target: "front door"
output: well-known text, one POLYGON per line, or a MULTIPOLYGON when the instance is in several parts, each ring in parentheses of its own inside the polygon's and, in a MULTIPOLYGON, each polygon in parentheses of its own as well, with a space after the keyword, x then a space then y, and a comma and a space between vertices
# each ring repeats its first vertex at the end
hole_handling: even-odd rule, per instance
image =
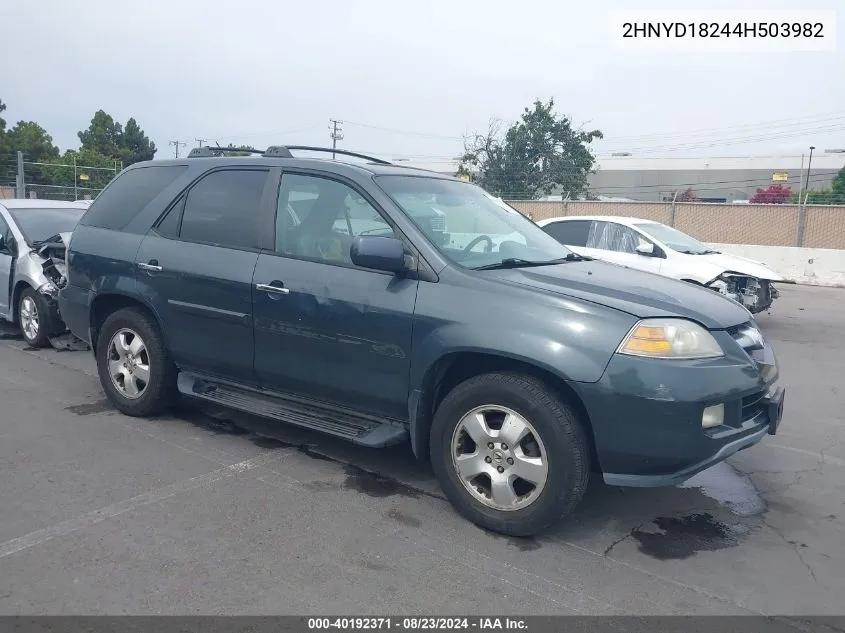
POLYGON ((14 240, 9 226, 4 217, 0 214, 0 236, 2 243, 0 246, 0 315, 6 316, 12 314, 15 309, 11 306, 12 288, 12 270, 14 246, 14 240))
POLYGON ((257 377, 266 388, 389 417, 406 419, 413 318, 418 281, 358 267, 352 264, 349 253, 352 238, 358 234, 393 235, 393 229, 372 201, 353 185, 328 176, 302 172, 283 174, 278 199, 274 250, 261 252, 254 274, 255 368, 257 377))
POLYGON ((259 252, 259 231, 263 212, 272 213, 274 208, 269 196, 275 197, 275 184, 269 188, 269 169, 229 169, 209 172, 184 193, 143 240, 136 257, 136 278, 139 289, 155 308, 162 322, 174 360, 182 368, 213 376, 249 383, 254 382, 253 359, 252 279, 259 252))
MULTIPOLYGON (((660 274, 663 258, 639 253, 636 251, 637 246, 651 242, 631 228, 616 222, 595 220, 592 223, 584 253, 589 256, 635 269, 660 274)), ((660 250, 652 243, 656 253, 660 250)))

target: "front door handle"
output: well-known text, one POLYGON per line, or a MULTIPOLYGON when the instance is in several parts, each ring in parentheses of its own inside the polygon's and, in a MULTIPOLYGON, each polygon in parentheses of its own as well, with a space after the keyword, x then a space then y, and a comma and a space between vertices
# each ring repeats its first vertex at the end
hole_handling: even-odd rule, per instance
POLYGON ((290 290, 281 285, 273 285, 276 284, 280 284, 280 282, 272 282, 272 284, 256 284, 256 289, 258 290, 276 294, 286 295, 290 293, 290 290))
POLYGON ((157 259, 152 259, 147 263, 139 262, 137 265, 139 269, 147 271, 158 272, 162 270, 162 267, 158 263, 157 259))

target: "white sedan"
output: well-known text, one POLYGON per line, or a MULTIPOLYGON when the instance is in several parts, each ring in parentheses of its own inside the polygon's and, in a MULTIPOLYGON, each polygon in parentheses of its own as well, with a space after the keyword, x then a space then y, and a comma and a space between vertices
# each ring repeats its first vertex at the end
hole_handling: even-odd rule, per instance
POLYGON ((641 270, 647 271, 708 287, 728 296, 742 304, 753 314, 768 310, 778 293, 771 282, 783 281, 783 277, 763 264, 746 258, 719 252, 678 230, 658 222, 638 218, 607 216, 570 216, 542 220, 537 222, 549 235, 579 254, 641 270))

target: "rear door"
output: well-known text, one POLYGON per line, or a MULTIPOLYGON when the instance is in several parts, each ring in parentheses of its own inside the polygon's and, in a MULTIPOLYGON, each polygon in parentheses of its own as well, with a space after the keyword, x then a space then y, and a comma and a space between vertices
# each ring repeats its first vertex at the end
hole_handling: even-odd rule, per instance
POLYGON ((571 220, 562 220, 544 225, 543 230, 554 238, 559 242, 579 254, 586 255, 585 249, 590 231, 591 224, 591 220, 571 220))
POLYGON ((275 188, 268 186, 271 169, 256 167, 240 168, 228 167, 206 173, 178 198, 143 240, 136 257, 138 287, 148 298, 159 314, 175 361, 183 368, 218 377, 252 383, 253 375, 253 348, 252 279, 259 252, 259 227, 262 223, 262 214, 274 212, 275 188))

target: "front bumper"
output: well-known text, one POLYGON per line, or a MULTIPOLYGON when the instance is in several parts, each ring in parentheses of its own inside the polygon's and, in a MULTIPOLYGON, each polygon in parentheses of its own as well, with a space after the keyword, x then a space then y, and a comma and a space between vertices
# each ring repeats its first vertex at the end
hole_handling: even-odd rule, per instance
MULTIPOLYGON (((605 482, 612 485, 645 487, 675 485, 685 481, 697 473, 762 440, 765 435, 776 433, 782 417, 784 390, 775 386, 777 375, 776 366, 760 366, 737 345, 736 350, 723 358, 694 361, 674 361, 614 356, 600 382, 576 385, 591 421, 599 467, 605 482), (702 428, 702 413, 706 407, 720 403, 724 405, 724 424, 708 429, 702 428)), ((715 335, 729 337, 724 331, 715 335)))

